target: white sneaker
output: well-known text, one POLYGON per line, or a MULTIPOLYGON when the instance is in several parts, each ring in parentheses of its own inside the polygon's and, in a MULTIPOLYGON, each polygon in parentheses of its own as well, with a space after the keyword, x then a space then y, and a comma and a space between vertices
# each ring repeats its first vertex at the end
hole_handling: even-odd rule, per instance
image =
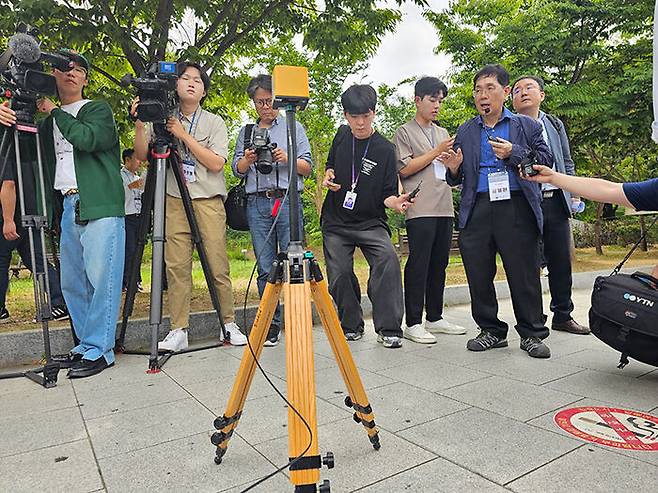
POLYGON ((433 344, 437 342, 436 337, 426 331, 422 324, 416 324, 405 328, 403 334, 404 338, 411 340, 417 343, 424 344, 433 344))
POLYGON ((235 322, 225 323, 226 332, 230 335, 230 341, 231 345, 236 346, 243 346, 247 344, 247 338, 240 330, 239 326, 235 322))
POLYGON ((187 329, 179 328, 170 331, 167 335, 163 341, 158 344, 158 351, 175 352, 180 351, 188 348, 188 338, 187 329))
POLYGON ((467 330, 459 325, 452 324, 444 319, 441 319, 437 321, 425 321, 425 329, 430 332, 435 333, 439 333, 455 335, 459 335, 466 334, 467 330))

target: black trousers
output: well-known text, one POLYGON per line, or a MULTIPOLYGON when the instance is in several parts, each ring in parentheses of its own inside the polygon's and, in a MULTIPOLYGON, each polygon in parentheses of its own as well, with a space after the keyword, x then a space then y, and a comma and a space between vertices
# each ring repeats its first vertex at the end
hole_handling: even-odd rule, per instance
POLYGON ((361 292, 358 280, 353 270, 353 259, 355 248, 360 248, 370 267, 367 292, 372 303, 374 330, 384 336, 395 336, 402 337, 401 327, 403 310, 401 272, 399 262, 388 233, 384 227, 375 227, 364 231, 347 229, 340 231, 323 231, 323 248, 327 270, 329 290, 337 306, 343 332, 354 332, 363 331, 364 324, 361 306, 361 292))
MULTIPOLYGON (((0 307, 4 307, 9 283, 9 269, 13 250, 17 251, 24 265, 32 272, 31 256, 30 253, 28 231, 18 225, 17 232, 20 237, 18 240, 6 240, 0 233, 0 307)), ((61 290, 59 273, 54 269, 52 265, 47 264, 48 272, 49 287, 52 307, 60 307, 66 305, 61 290)), ((38 266, 41 270, 42 250, 38 234, 34 234, 35 246, 35 258, 38 266)))
MULTIPOLYGON (((139 214, 125 215, 125 257, 123 279, 123 289, 128 287, 131 265, 137 249, 138 233, 140 218, 139 214)), ((141 271, 138 275, 138 282, 141 282, 141 271)))
POLYGON ((437 321, 442 319, 444 287, 451 243, 452 239, 453 217, 420 217, 406 221, 406 226, 409 249, 409 254, 404 272, 404 292, 406 325, 410 327, 422 322, 423 309, 425 309, 428 321, 437 321))
POLYGON ((459 242, 470 291, 472 316, 479 327, 500 337, 506 337, 508 325, 498 318, 498 305, 494 284, 496 270, 496 253, 500 254, 506 274, 517 324, 515 328, 522 337, 538 337, 543 339, 548 336, 548 330, 544 323, 539 267, 539 234, 534 215, 527 201, 521 192, 513 192, 510 200, 490 202, 487 193, 479 193, 467 225, 460 233, 459 242))
POLYGON ((570 320, 574 306, 571 298, 572 284, 572 268, 570 250, 571 236, 569 218, 565 210, 563 196, 561 190, 556 190, 551 198, 545 198, 542 203, 542 208, 544 217, 543 238, 543 247, 544 255, 548 269, 548 278, 551 297, 550 309, 553 313, 553 322, 560 323, 570 320))

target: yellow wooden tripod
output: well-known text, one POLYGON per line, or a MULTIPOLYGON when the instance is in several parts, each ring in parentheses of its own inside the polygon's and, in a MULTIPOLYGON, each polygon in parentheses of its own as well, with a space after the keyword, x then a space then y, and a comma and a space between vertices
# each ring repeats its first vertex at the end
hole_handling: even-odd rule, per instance
MULTIPOLYGON (((317 488, 320 477, 319 469, 323 464, 333 468, 333 454, 328 453, 322 459, 319 454, 317 438, 316 396, 314 376, 314 355, 313 351, 311 298, 313 299, 348 391, 345 404, 355 410, 354 419, 363 425, 375 450, 380 448, 378 432, 367 396, 339 322, 337 314, 319 266, 312 253, 303 251, 299 242, 291 242, 289 252, 281 256, 273 265, 249 338, 255 357, 259 358, 282 290, 283 290, 286 348, 286 360, 288 399, 291 405, 288 410, 289 448, 290 460, 303 456, 290 467, 290 480, 295 486, 295 493, 330 492, 330 487, 327 479, 317 488), (290 407, 295 407, 313 432, 310 447, 308 430, 300 417, 290 407)), ((219 465, 228 448, 228 442, 238 424, 257 365, 251 350, 246 347, 225 413, 214 421, 214 426, 219 431, 213 434, 211 441, 217 447, 215 461, 219 465)))

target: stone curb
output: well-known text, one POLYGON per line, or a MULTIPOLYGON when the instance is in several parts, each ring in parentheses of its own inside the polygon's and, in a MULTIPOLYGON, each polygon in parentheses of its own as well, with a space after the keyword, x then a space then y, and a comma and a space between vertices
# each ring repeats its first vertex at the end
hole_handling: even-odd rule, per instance
MULTIPOLYGON (((0 367, 28 364, 43 357, 43 338, 41 329, 0 333, 0 367)), ((189 337, 191 343, 216 339, 219 333, 219 326, 214 311, 192 313, 190 317, 190 327, 189 337)), ((125 347, 130 350, 141 350, 149 348, 151 331, 148 319, 136 319, 130 321, 126 332, 125 347)), ((69 327, 57 327, 50 330, 51 345, 53 354, 64 353, 70 349, 72 344, 71 333, 69 327)), ((458 305, 470 303, 469 285, 455 285, 444 288, 444 306, 458 305)), ((610 270, 577 273, 573 274, 573 289, 590 289, 596 277, 610 275, 610 270)), ((244 323, 242 307, 235 307, 236 321, 240 327, 251 326, 258 307, 254 305, 246 308, 246 324, 244 323)), ((510 297, 507 281, 499 281, 495 283, 498 299, 505 299, 510 297)), ((372 310, 370 301, 365 295, 362 301, 363 316, 370 317, 372 310)), ((161 340, 169 329, 169 318, 164 316, 159 335, 161 340)), ((543 293, 548 292, 548 278, 541 277, 543 293)), ((648 268, 649 273, 653 266, 624 269, 623 272, 632 272, 648 268)), ((319 325, 320 321, 314 308, 313 313, 313 323, 319 325)), ((117 332, 121 325, 117 324, 117 332)))

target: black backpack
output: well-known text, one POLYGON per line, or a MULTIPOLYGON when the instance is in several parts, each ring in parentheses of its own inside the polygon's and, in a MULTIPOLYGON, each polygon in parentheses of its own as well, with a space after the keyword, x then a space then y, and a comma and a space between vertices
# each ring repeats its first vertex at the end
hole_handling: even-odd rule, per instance
MULTIPOLYGON (((589 313, 589 322, 592 333, 599 339, 611 347, 621 352, 621 356, 618 368, 624 368, 629 362, 629 357, 650 365, 658 366, 658 279, 638 271, 630 275, 619 273, 620 269, 644 238, 647 230, 609 277, 600 276, 596 278, 591 298, 591 307, 589 313)), ((657 222, 658 216, 648 229, 657 222)))

